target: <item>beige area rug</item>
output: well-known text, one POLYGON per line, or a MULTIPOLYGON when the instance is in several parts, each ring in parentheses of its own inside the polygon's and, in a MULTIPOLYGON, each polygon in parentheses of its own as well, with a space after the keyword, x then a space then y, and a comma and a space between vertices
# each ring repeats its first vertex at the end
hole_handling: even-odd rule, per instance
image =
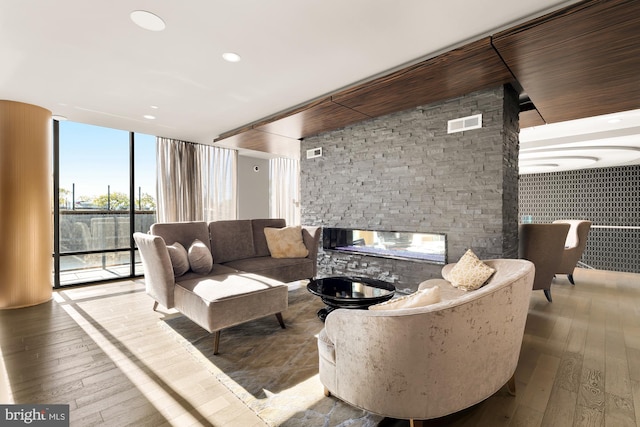
POLYGON ((323 305, 320 299, 310 294, 304 285, 291 285, 289 292, 289 307, 283 315, 287 329, 281 329, 274 315, 223 330, 220 337, 219 355, 213 356, 213 336, 184 316, 168 317, 163 322, 192 355, 205 365, 210 372, 270 426, 331 426, 370 427, 377 426, 383 418, 350 406, 333 397, 325 397, 318 373, 317 335, 324 325, 315 314, 323 305))

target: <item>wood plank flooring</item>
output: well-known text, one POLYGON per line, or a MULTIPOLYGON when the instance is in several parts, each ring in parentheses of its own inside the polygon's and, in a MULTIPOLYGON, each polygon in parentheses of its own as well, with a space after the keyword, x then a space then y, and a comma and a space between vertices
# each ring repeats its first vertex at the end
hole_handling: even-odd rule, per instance
POLYGON ((152 310, 152 300, 145 294, 143 280, 137 280, 68 289, 54 293, 54 301, 31 308, 0 312, 0 347, 9 383, 8 391, 9 403, 66 403, 70 405, 71 426, 107 425, 112 426, 169 426, 264 426, 263 422, 236 397, 223 386, 163 328, 158 320, 166 315, 152 310))
MULTIPOLYGON (((143 280, 127 281, 54 291, 54 301, 31 308, 0 311, 0 403, 69 403, 72 426, 108 425, 113 426, 264 426, 263 422, 222 385, 163 328, 161 318, 179 315, 170 310, 151 311, 152 301, 145 293, 143 280)), ((640 420, 640 275, 635 274, 577 269, 575 275, 576 285, 572 286, 564 276, 559 276, 552 287, 553 304, 548 303, 541 291, 533 291, 525 335, 516 376, 517 396, 512 398, 504 388, 482 403, 459 413, 426 423, 430 426, 532 426, 636 426, 640 420)), ((408 422, 386 419, 379 426, 406 426, 408 422)))

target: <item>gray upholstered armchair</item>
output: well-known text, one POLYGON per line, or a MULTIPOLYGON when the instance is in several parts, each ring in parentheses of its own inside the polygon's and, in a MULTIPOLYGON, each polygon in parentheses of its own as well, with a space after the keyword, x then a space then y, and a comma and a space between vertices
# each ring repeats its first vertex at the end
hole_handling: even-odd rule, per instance
POLYGON ((533 286, 533 290, 543 290, 548 301, 552 302, 551 292, 550 291, 552 280, 560 265, 567 235, 570 228, 570 224, 556 224, 549 223, 545 224, 519 224, 519 258, 530 260, 535 266, 535 276, 533 286))
POLYGON ((586 247, 587 239, 592 223, 586 220, 557 220, 552 223, 570 224, 570 228, 566 240, 561 262, 555 273, 558 274, 566 274, 571 284, 575 285, 573 277, 573 272, 586 247))
POLYGON ((327 316, 325 326, 318 339, 319 359, 319 375, 327 396, 332 395, 354 406, 387 417, 412 420, 411 425, 421 425, 423 420, 441 417, 469 407, 489 397, 508 383, 511 391, 515 393, 514 373, 518 362, 532 287, 534 268, 533 263, 523 260, 501 259, 484 261, 496 270, 486 285, 477 290, 465 292, 452 286, 446 279, 454 264, 446 265, 442 271, 443 279, 431 279, 420 285, 420 289, 439 286, 443 301, 423 307, 380 310, 336 309, 327 316))

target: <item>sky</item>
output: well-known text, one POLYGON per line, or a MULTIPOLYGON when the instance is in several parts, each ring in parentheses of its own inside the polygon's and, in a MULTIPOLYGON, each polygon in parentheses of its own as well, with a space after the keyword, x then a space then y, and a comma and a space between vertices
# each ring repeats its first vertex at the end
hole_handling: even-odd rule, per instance
MULTIPOLYGON (((63 121, 60 125, 60 188, 71 192, 75 183, 75 200, 78 201, 83 195, 89 198, 107 194, 109 185, 111 193, 118 192, 129 194, 129 132, 125 131, 78 123, 63 121)), ((151 194, 155 199, 156 185, 155 174, 156 162, 156 136, 135 133, 135 179, 136 197, 140 186, 142 193, 151 194)))

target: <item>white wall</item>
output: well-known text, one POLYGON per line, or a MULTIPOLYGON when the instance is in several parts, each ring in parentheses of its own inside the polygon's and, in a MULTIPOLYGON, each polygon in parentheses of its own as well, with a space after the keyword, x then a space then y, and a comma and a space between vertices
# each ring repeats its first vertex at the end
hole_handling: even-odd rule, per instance
POLYGON ((269 218, 269 210, 270 204, 269 191, 269 160, 239 155, 238 158, 238 219, 269 218))

